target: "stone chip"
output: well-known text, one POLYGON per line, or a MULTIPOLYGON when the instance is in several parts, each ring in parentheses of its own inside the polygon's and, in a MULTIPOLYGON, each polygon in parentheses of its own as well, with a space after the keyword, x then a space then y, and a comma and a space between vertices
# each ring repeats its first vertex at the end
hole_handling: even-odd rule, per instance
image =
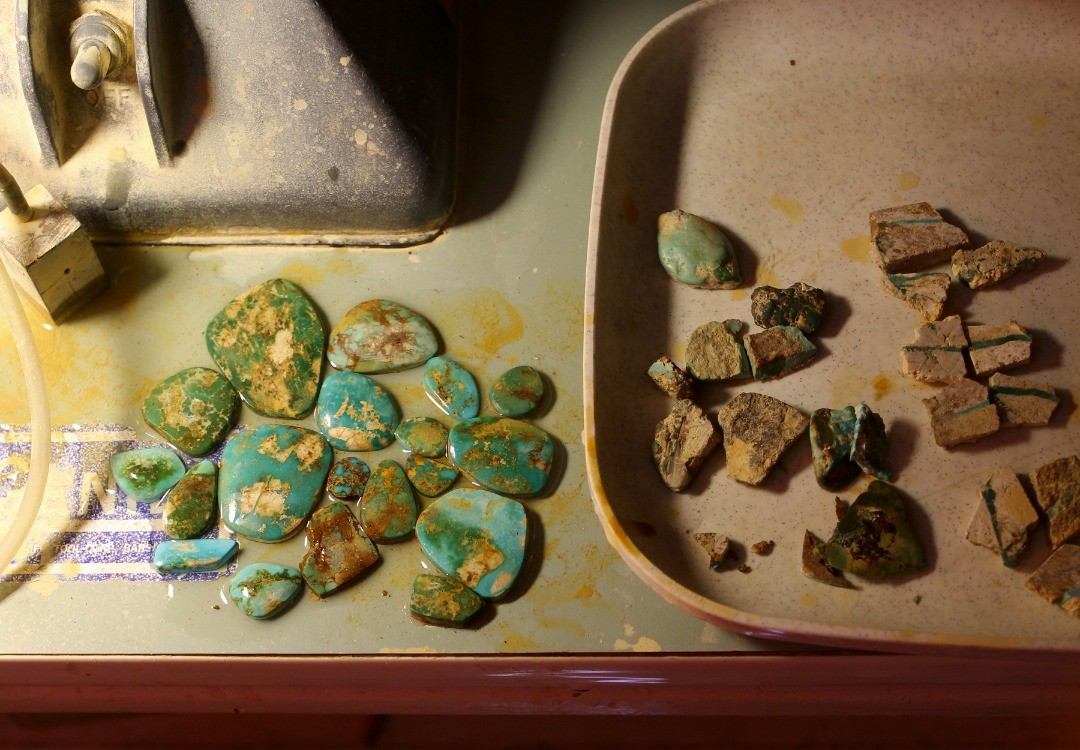
POLYGON ((997 468, 980 489, 980 500, 969 524, 966 537, 969 542, 998 552, 1006 566, 1015 567, 1024 555, 1030 543, 1030 535, 1039 522, 1039 517, 1031 501, 1016 475, 1007 467, 1002 466, 997 468))
POLYGON ((977 376, 985 376, 1003 370, 1023 366, 1031 360, 1032 335, 1013 320, 1003 326, 985 325, 976 325, 968 326, 969 352, 973 368, 977 376))
POLYGON ((767 286, 757 287, 752 293, 752 315, 755 323, 762 328, 769 328, 779 326, 793 326, 808 334, 815 332, 820 324, 826 303, 826 297, 823 291, 802 282, 798 282, 787 288, 778 288, 767 286))
POLYGON ((901 299, 918 312, 924 321, 934 321, 940 318, 947 300, 947 295, 951 280, 947 273, 920 272, 911 274, 885 274, 884 285, 890 293, 901 299))
POLYGON ((935 440, 939 446, 948 447, 962 443, 974 441, 998 431, 1000 426, 997 410, 989 399, 989 388, 965 377, 943 389, 933 396, 922 400, 928 412, 935 440))
POLYGON ((920 270, 949 259, 957 250, 968 246, 970 240, 961 229, 944 221, 941 215, 928 203, 923 202, 882 209, 870 213, 871 241, 877 252, 878 262, 887 273, 905 273, 920 270))
POLYGON ((773 397, 758 393, 744 392, 737 395, 721 409, 718 419, 723 432, 728 478, 748 484, 759 484, 778 461, 783 452, 807 430, 810 419, 797 409, 773 397))
POLYGON ((1039 467, 1031 476, 1032 484, 1038 503, 1048 517, 1051 548, 1056 549, 1080 532, 1080 457, 1074 455, 1061 458, 1039 467))
POLYGON ((688 486, 704 461, 722 439, 720 433, 708 415, 687 398, 676 403, 667 417, 658 424, 653 443, 653 458, 662 479, 671 490, 680 491, 688 486))
POLYGON ((960 281, 972 289, 979 289, 995 284, 1008 278, 1019 272, 1034 269, 1046 256, 1041 250, 1020 247, 1014 243, 999 240, 995 240, 979 248, 956 251, 952 258, 952 273, 960 281))
POLYGON ((996 372, 989 379, 990 395, 998 409, 1002 427, 1041 426, 1048 424, 1053 413, 1060 402, 1054 388, 1048 385, 996 372))
POLYGON ((713 321, 700 326, 692 332, 687 348, 687 370, 694 378, 705 381, 715 381, 750 377, 751 371, 740 335, 743 325, 741 321, 732 319, 722 322, 713 321))

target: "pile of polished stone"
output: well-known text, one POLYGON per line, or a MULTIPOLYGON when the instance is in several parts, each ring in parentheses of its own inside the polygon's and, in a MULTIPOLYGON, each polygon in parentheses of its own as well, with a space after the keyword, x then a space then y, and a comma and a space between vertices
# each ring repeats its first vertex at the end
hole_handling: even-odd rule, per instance
POLYGON ((305 584, 321 598, 356 580, 380 559, 377 545, 417 538, 426 557, 445 575, 421 574, 414 580, 409 609, 419 620, 460 627, 488 601, 500 598, 513 586, 525 557, 529 518, 516 498, 534 496, 546 487, 555 444, 545 431, 519 419, 537 407, 544 395, 543 379, 532 366, 513 367, 494 382, 487 395, 498 416, 480 416, 481 397, 474 377, 453 360, 438 356, 438 338, 427 319, 400 304, 384 300, 368 300, 351 309, 327 337, 313 303, 293 282, 274 278, 237 297, 214 317, 206 329, 206 347, 221 372, 195 367, 174 374, 155 387, 143 404, 147 424, 184 453, 195 458, 209 454, 236 425, 241 399, 260 416, 297 420, 314 411, 318 431, 276 422, 233 433, 223 448, 220 470, 207 459, 187 471, 181 458, 168 448, 150 448, 114 455, 111 466, 119 488, 141 503, 164 497, 163 528, 172 539, 155 548, 154 564, 163 575, 214 570, 226 565, 240 550, 235 540, 201 538, 220 512, 223 523, 239 536, 260 543, 281 542, 306 528, 308 548, 298 568, 261 563, 244 566, 232 580, 231 595, 241 611, 257 620, 275 616, 294 602, 305 584), (402 420, 395 399, 372 375, 422 367, 424 388, 436 405, 456 422, 449 430, 439 420, 423 417, 402 420), (358 456, 334 454, 382 450, 397 439, 408 453, 405 467, 389 459, 370 469, 358 456), (450 490, 460 473, 482 489, 450 490), (336 370, 320 381, 324 353, 336 370), (324 488, 334 500, 317 510, 324 488), (415 494, 436 499, 422 510, 415 494))

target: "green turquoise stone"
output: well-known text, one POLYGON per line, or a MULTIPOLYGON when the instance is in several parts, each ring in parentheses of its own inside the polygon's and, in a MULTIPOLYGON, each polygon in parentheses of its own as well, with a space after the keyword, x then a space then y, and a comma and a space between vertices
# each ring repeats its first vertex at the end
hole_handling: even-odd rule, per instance
POLYGON ((361 506, 361 522, 367 534, 377 542, 382 543, 398 541, 412 535, 415 526, 419 510, 412 488, 405 473, 399 464, 391 460, 385 460, 375 468, 364 491, 361 506))
POLYGON ((239 545, 234 539, 196 539, 160 542, 155 548, 152 560, 154 566, 160 574, 205 572, 220 569, 235 556, 239 549, 239 545))
POLYGON ((402 420, 395 431, 395 435, 407 451, 426 457, 438 457, 445 456, 448 436, 448 430, 442 423, 435 419, 426 417, 402 420))
POLYGON ((207 454, 220 442, 235 423, 240 404, 239 396, 226 377, 215 371, 200 366, 183 370, 167 378, 155 387, 143 403, 142 412, 145 421, 168 441, 190 456, 201 456, 207 454))
POLYGON ((335 449, 346 451, 375 451, 390 445, 394 439, 394 431, 400 419, 400 415, 392 397, 380 384, 365 375, 346 371, 331 373, 324 381, 318 399, 316 421, 320 432, 335 449))
POLYGON ((847 406, 838 410, 824 408, 816 410, 811 416, 809 432, 815 476, 819 485, 824 489, 835 492, 845 488, 861 475, 861 469, 851 458, 851 451, 854 440, 856 421, 855 407, 847 406))
POLYGON ((679 210, 673 210, 660 216, 658 220, 658 248, 660 261, 665 270, 673 279, 687 285, 708 289, 734 289, 742 283, 734 248, 728 239, 716 225, 698 216, 679 210))
POLYGON ((482 608, 484 602, 478 595, 457 580, 439 575, 421 573, 414 579, 410 597, 409 609, 411 614, 422 621, 431 624, 450 627, 461 627, 482 608))
POLYGON ((314 513, 306 530, 308 549, 301 562, 301 575, 316 595, 323 597, 337 590, 354 579, 377 562, 379 555, 377 548, 367 536, 348 505, 342 502, 335 502, 314 513))
POLYGON ((758 379, 768 379, 785 375, 806 365, 816 357, 817 347, 806 338, 802 331, 793 326, 776 326, 746 337, 744 344, 754 377, 758 379))
POLYGON ((879 480, 873 480, 866 491, 859 495, 847 510, 824 549, 825 559, 829 566, 861 576, 883 578, 921 570, 925 564, 920 544, 909 524, 903 500, 892 486, 879 480))
POLYGON ((296 419, 310 412, 315 403, 326 340, 325 332, 314 305, 296 285, 284 279, 272 279, 235 298, 212 319, 206 330, 206 343, 211 357, 249 406, 258 413, 268 417, 296 419))
POLYGON ((441 357, 432 357, 426 365, 423 383, 425 390, 434 403, 447 414, 458 419, 468 419, 478 415, 480 402, 478 388, 472 375, 457 363, 441 357))
POLYGON ((545 431, 528 423, 503 417, 478 417, 460 422, 451 429, 448 442, 450 459, 470 480, 486 488, 511 495, 528 496, 538 494, 547 482, 554 454, 554 441, 545 431))
POLYGON ((408 478, 417 492, 426 497, 435 497, 446 491, 457 479, 459 472, 454 466, 442 460, 428 458, 414 454, 407 456, 405 469, 408 478))
POLYGON ((535 368, 526 365, 512 368, 504 373, 494 382, 489 390, 489 400, 498 413, 510 417, 522 417, 535 409, 544 396, 544 387, 541 375, 535 368))
POLYGON ((298 532, 311 513, 323 489, 333 457, 333 450, 318 433, 304 428, 277 424, 268 424, 237 433, 226 443, 222 455, 219 476, 219 502, 222 518, 227 526, 238 534, 258 541, 279 542, 298 532))
POLYGON ((370 470, 365 462, 355 456, 347 456, 338 460, 332 467, 327 484, 327 490, 334 498, 342 500, 359 498, 363 493, 370 476, 370 470))
POLYGON ((240 610, 249 617, 260 620, 274 617, 282 613, 295 602, 303 587, 300 571, 293 567, 269 563, 255 563, 242 568, 233 578, 230 587, 230 597, 240 610))
POLYGON ((335 368, 363 373, 377 373, 392 372, 416 367, 423 364, 438 351, 438 340, 432 327, 424 317, 404 306, 392 301, 376 299, 364 302, 351 309, 331 331, 327 353, 329 361, 335 368))
POLYGON ((217 468, 212 461, 204 460, 191 469, 165 497, 162 514, 165 531, 172 539, 190 539, 200 536, 206 531, 214 517, 217 506, 217 468))
POLYGON ((884 420, 864 403, 860 403, 855 408, 856 421, 851 453, 851 458, 865 474, 887 482, 891 478, 892 472, 887 456, 888 444, 884 420))
POLYGON ((118 453, 110 459, 111 470, 119 488, 128 496, 139 502, 151 502, 157 499, 179 482, 186 472, 184 464, 174 452, 165 448, 146 448, 118 453))
POLYGON ((438 569, 460 581, 485 599, 498 599, 509 590, 518 576, 523 562, 527 537, 527 517, 523 507, 518 501, 478 489, 455 489, 437 500, 424 510, 417 522, 416 531, 423 552, 438 569))

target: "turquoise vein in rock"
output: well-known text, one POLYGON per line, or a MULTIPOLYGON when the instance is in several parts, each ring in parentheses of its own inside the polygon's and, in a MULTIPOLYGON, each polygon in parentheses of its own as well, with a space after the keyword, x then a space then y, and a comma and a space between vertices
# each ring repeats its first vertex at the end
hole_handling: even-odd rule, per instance
POLYGON ((449 456, 454 463, 469 479, 486 488, 512 495, 527 496, 539 493, 547 482, 554 454, 554 443, 551 437, 540 428, 521 421, 502 417, 478 417, 460 422, 451 429, 449 439, 449 456))
POLYGON ((427 417, 404 419, 398 426, 394 433, 407 451, 427 457, 440 457, 446 455, 446 445, 448 437, 448 430, 442 423, 435 419, 427 417))
POLYGON ((242 568, 234 577, 230 586, 230 596, 241 612, 254 619, 268 619, 280 614, 294 602, 302 589, 302 580, 299 570, 293 567, 267 563, 255 563, 242 568))
POLYGON ((535 368, 526 365, 512 368, 504 373, 494 382, 489 390, 489 399, 493 407, 502 415, 512 417, 521 417, 533 411, 544 396, 544 387, 541 375, 535 368))
POLYGON ((327 491, 337 499, 351 499, 358 498, 362 495, 370 475, 370 470, 365 462, 355 456, 347 456, 340 459, 333 465, 327 484, 327 491))
POLYGON ((473 376, 456 362, 440 357, 433 357, 428 362, 425 370, 424 381, 425 390, 436 405, 446 413, 458 419, 468 419, 476 416, 479 411, 479 392, 473 376))
POLYGON ((333 456, 332 450, 318 433, 307 429, 285 425, 269 424, 235 434, 226 444, 222 455, 219 482, 219 501, 222 518, 228 527, 243 536, 260 541, 275 542, 284 540, 298 531, 310 514, 324 486, 333 456))
POLYGON ((327 358, 335 368, 357 372, 378 373, 402 370, 421 365, 437 352, 438 345, 436 336, 430 324, 424 317, 404 306, 392 301, 377 299, 364 302, 351 309, 331 332, 327 358))
POLYGON ((190 540, 160 542, 156 547, 153 556, 153 565, 161 574, 174 573, 190 573, 216 570, 224 566, 237 552, 239 547, 236 541, 229 539, 194 539, 190 540))
POLYGON ((437 568, 460 581, 484 598, 495 599, 505 594, 517 579, 524 557, 527 534, 527 515, 519 502, 482 490, 456 489, 435 501, 420 515, 417 524, 417 537, 425 554, 437 568))
POLYGON ((421 573, 414 579, 409 606, 410 612, 414 617, 431 624, 449 627, 462 627, 483 605, 483 601, 470 589, 457 580, 443 576, 421 573))
POLYGON ((176 484, 184 475, 186 470, 184 464, 173 451, 163 448, 146 448, 116 454, 110 460, 110 467, 118 486, 125 494, 139 502, 150 502, 157 499, 176 484))
POLYGON ((320 432, 334 448, 344 451, 369 451, 380 450, 393 442, 395 429, 400 419, 394 400, 384 388, 371 378, 357 373, 343 371, 330 374, 324 381, 318 400, 316 419, 320 432))
POLYGON ((235 421, 240 403, 238 394, 226 378, 216 371, 200 367, 183 370, 167 378, 154 388, 144 402, 142 412, 147 423, 171 443, 190 456, 201 456, 211 451, 224 437, 235 421))
POLYGON ((324 329, 313 304, 295 284, 283 279, 272 279, 237 297, 212 319, 206 330, 207 347, 213 360, 252 409, 265 416, 294 419, 308 414, 315 403, 326 340, 324 329))

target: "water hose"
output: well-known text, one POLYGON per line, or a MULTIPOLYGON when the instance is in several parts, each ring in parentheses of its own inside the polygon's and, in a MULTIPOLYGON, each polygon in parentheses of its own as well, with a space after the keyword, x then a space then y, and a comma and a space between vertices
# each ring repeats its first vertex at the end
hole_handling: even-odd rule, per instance
MULTIPOLYGON (((0 540, 0 575, 6 570, 25 541, 38 514, 44 495, 50 462, 51 442, 51 425, 45 380, 30 326, 5 263, 0 263, 0 304, 8 321, 21 364, 30 410, 31 452, 29 473, 18 510, 7 532, 0 540)), ((0 191, 12 214, 21 221, 27 221, 33 216, 17 184, 8 171, 0 164, 0 191)))

